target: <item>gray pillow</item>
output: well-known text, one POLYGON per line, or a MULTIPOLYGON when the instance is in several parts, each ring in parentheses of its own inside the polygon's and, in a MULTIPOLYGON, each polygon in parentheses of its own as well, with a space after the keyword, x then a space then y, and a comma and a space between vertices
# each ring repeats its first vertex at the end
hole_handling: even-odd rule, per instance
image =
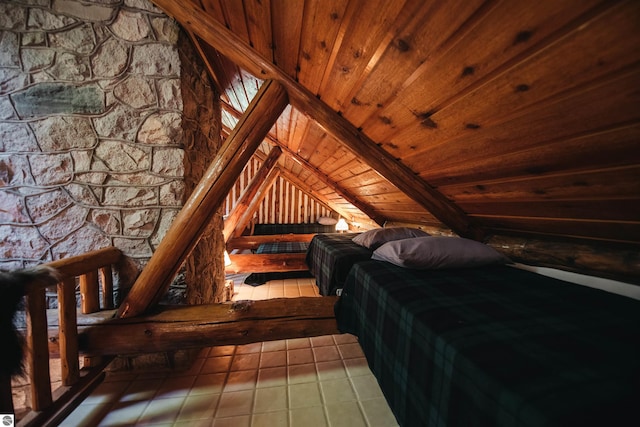
POLYGON ((371 259, 386 261, 398 266, 416 269, 436 269, 477 267, 487 265, 508 263, 509 259, 491 247, 476 241, 458 237, 419 237, 394 241, 386 243, 374 251, 371 259))
POLYGON ((361 233, 353 238, 352 241, 357 244, 372 250, 376 249, 387 242, 416 237, 425 237, 430 235, 422 230, 406 227, 390 227, 371 230, 361 233))

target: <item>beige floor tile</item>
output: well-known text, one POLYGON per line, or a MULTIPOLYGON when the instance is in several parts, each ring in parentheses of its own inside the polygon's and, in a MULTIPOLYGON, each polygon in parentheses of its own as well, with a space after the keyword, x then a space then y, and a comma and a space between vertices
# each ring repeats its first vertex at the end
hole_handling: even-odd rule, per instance
POLYGON ((160 399, 154 399, 148 404, 140 418, 138 420, 137 424, 148 424, 171 423, 175 421, 185 399, 184 397, 172 397, 174 398, 160 399))
POLYGON ((369 427, 397 427, 398 424, 384 397, 376 399, 361 401, 360 404, 363 409, 366 420, 368 421, 369 427))
POLYGON ((339 379, 324 381, 320 381, 320 387, 325 404, 348 402, 353 402, 357 401, 357 397, 348 378, 339 379))
POLYGON ((104 382, 98 385, 91 395, 86 398, 83 403, 84 404, 92 405, 117 401, 131 385, 131 381, 112 381, 110 382, 104 382))
POLYGON ((223 392, 245 390, 254 389, 256 386, 258 371, 256 370, 247 370, 243 371, 235 371, 229 372, 227 379, 223 392))
POLYGON ((281 351, 286 350, 286 344, 287 346, 286 340, 274 340, 276 341, 271 341, 263 342, 262 345, 262 352, 264 352, 281 351))
POLYGON ((351 378, 351 382, 359 400, 384 399, 382 392, 376 379, 372 374, 369 375, 359 376, 351 378))
POLYGON ((130 384, 130 385, 125 391, 120 398, 120 402, 144 401, 148 401, 152 399, 163 382, 163 379, 151 379, 147 380, 139 379, 130 384))
POLYGON ((251 421, 251 415, 244 415, 242 416, 229 417, 221 418, 215 418, 212 427, 250 427, 251 421))
POLYGON ((260 388, 256 390, 254 401, 254 413, 278 411, 287 411, 287 386, 279 386, 281 387, 264 388, 260 388))
POLYGON ((349 343, 345 344, 339 344, 338 349, 342 358, 344 359, 361 358, 365 356, 359 344, 357 343, 349 343))
POLYGON ((202 374, 198 376, 195 380, 189 393, 190 395, 205 394, 218 394, 222 392, 227 377, 227 373, 217 373, 215 374, 202 374))
POLYGON ((370 375, 371 373, 367 360, 363 356, 362 358, 348 359, 343 360, 344 365, 345 365, 347 372, 350 377, 354 377, 364 375, 370 375))
POLYGON ((262 348, 262 343, 258 342, 259 343, 254 343, 242 345, 237 346, 236 350, 236 354, 258 353, 260 353, 262 348))
POLYGON ((291 365, 303 364, 314 363, 314 357, 313 352, 311 348, 301 348, 299 349, 295 349, 287 351, 287 356, 288 364, 291 365))
POLYGON ((231 371, 245 370, 249 370, 258 369, 260 361, 260 353, 249 353, 245 354, 237 354, 235 355, 231 364, 231 371))
POLYGON ((321 362, 316 363, 316 367, 318 372, 318 376, 321 381, 347 377, 346 372, 342 360, 333 360, 335 361, 321 362))
POLYGON ((314 346, 313 349, 314 357, 316 362, 324 362, 336 360, 340 360, 341 358, 338 349, 334 344, 330 346, 326 346, 318 347, 314 346))
POLYGON ((358 342, 357 337, 351 334, 336 334, 332 336, 335 342, 335 343, 339 345, 344 344, 356 343, 358 342))
POLYGON ((325 336, 321 336, 311 337, 310 339, 313 347, 327 346, 331 346, 335 345, 335 343, 332 336, 331 335, 327 335, 325 336))
POLYGON ((319 406, 323 405, 321 394, 318 383, 312 382, 313 383, 293 384, 289 386, 289 408, 297 408, 319 406))
POLYGON ((209 425, 214 416, 220 395, 216 394, 201 394, 199 395, 190 395, 186 397, 180 410, 177 417, 177 421, 203 420, 209 420, 209 425))
POLYGON ((290 410, 290 427, 324 427, 329 426, 325 415, 324 408, 320 406, 313 407, 299 408, 290 410))
POLYGON ((144 411, 150 402, 146 401, 132 401, 130 402, 124 402, 114 405, 99 423, 98 426, 121 426, 134 425, 142 415, 144 411))
POLYGON ((357 402, 340 402, 326 405, 327 415, 328 413, 329 422, 331 427, 366 427, 366 422, 361 412, 357 402))
POLYGON ((242 415, 250 415, 252 411, 253 406, 254 390, 241 390, 243 391, 225 392, 220 396, 220 400, 216 414, 216 417, 222 418, 231 417, 242 415))
POLYGON ((310 382, 318 382, 318 376, 315 364, 303 364, 301 365, 296 365, 288 366, 288 380, 289 384, 296 384, 310 382))
POLYGON ((259 413, 253 414, 251 424, 252 427, 288 427, 288 418, 289 416, 288 411, 280 411, 276 412, 259 413))
POLYGON ((279 366, 286 366, 287 362, 287 355, 286 351, 277 351, 273 352, 261 353, 260 368, 274 367, 279 366))
POLYGON ((166 378, 159 388, 155 397, 155 399, 161 398, 182 397, 186 396, 190 391, 197 376, 181 376, 179 377, 170 377, 166 378))
POLYGON ((85 401, 63 421, 61 422, 60 427, 93 427, 99 424, 102 419, 109 413, 112 405, 109 403, 89 404, 85 401))
POLYGON ((266 368, 260 369, 258 372, 258 378, 257 387, 260 388, 283 386, 287 385, 287 366, 278 366, 280 367, 266 368))
POLYGON ((290 350, 304 348, 309 348, 311 347, 311 343, 309 338, 294 338, 296 339, 291 339, 287 340, 287 349, 290 350))

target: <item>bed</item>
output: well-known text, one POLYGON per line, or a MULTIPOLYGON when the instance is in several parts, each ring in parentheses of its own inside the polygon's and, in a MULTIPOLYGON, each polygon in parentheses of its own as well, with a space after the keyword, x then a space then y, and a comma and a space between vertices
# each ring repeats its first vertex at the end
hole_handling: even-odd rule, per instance
POLYGON ((371 368, 400 426, 570 426, 640 425, 637 407, 640 391, 640 301, 561 281, 505 265, 443 270, 411 270, 380 261, 369 260, 355 264, 346 277, 342 294, 336 305, 336 317, 340 331, 357 336, 371 368))
MULTIPOLYGON (((309 242, 271 242, 260 244, 254 253, 259 254, 270 254, 293 253, 306 253, 309 245, 309 242)), ((309 271, 291 271, 289 272, 253 273, 245 278, 244 283, 255 286, 263 284, 270 280, 277 280, 293 278, 306 278, 313 277, 309 271)))
POLYGON ((306 262, 311 273, 315 276, 320 295, 326 296, 331 295, 336 295, 336 291, 342 288, 345 280, 353 264, 359 261, 370 259, 373 251, 355 243, 351 240, 359 233, 329 233, 316 235, 311 241, 306 256, 306 262))

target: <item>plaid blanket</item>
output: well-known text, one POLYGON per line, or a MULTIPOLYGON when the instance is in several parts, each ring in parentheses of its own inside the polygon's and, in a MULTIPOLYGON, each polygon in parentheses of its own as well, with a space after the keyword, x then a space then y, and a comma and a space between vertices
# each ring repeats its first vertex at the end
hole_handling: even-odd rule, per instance
POLYGON ((470 269, 427 271, 403 269, 384 262, 366 261, 355 265, 346 280, 342 296, 335 306, 339 329, 356 335, 400 426, 617 426, 640 425, 640 412, 636 409, 640 392, 640 302, 635 300, 505 266, 470 269))
POLYGON ((268 254, 291 253, 302 253, 307 251, 309 244, 308 242, 272 242, 260 244, 256 251, 257 254, 268 254))
POLYGON ((370 259, 372 251, 352 242, 352 238, 358 233, 347 233, 343 234, 333 233, 327 234, 315 235, 310 244, 306 256, 306 262, 310 271, 315 277, 320 294, 326 296, 336 294, 336 289, 342 288, 345 279, 353 264, 359 261, 370 259))

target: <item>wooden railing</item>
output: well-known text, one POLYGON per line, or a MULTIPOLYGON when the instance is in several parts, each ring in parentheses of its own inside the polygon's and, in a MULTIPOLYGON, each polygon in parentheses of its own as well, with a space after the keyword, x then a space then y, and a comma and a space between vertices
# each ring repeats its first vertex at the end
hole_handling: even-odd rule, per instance
MULTIPOLYGON (((52 262, 47 264, 57 270, 60 276, 60 281, 57 285, 59 325, 58 330, 58 343, 61 371, 61 387, 52 392, 49 364, 50 355, 45 291, 48 284, 35 282, 26 287, 26 333, 27 371, 30 381, 31 411, 19 421, 18 425, 29 426, 56 425, 74 409, 104 378, 104 369, 113 357, 84 358, 82 370, 80 367, 77 320, 76 285, 79 281, 81 301, 81 313, 86 314, 114 308, 112 266, 120 261, 123 255, 116 247, 111 247, 52 262)), ((12 402, 2 402, 3 408, 13 408, 12 402)), ((0 384, 5 389, 4 397, 8 386, 10 393, 11 384, 0 384)))

